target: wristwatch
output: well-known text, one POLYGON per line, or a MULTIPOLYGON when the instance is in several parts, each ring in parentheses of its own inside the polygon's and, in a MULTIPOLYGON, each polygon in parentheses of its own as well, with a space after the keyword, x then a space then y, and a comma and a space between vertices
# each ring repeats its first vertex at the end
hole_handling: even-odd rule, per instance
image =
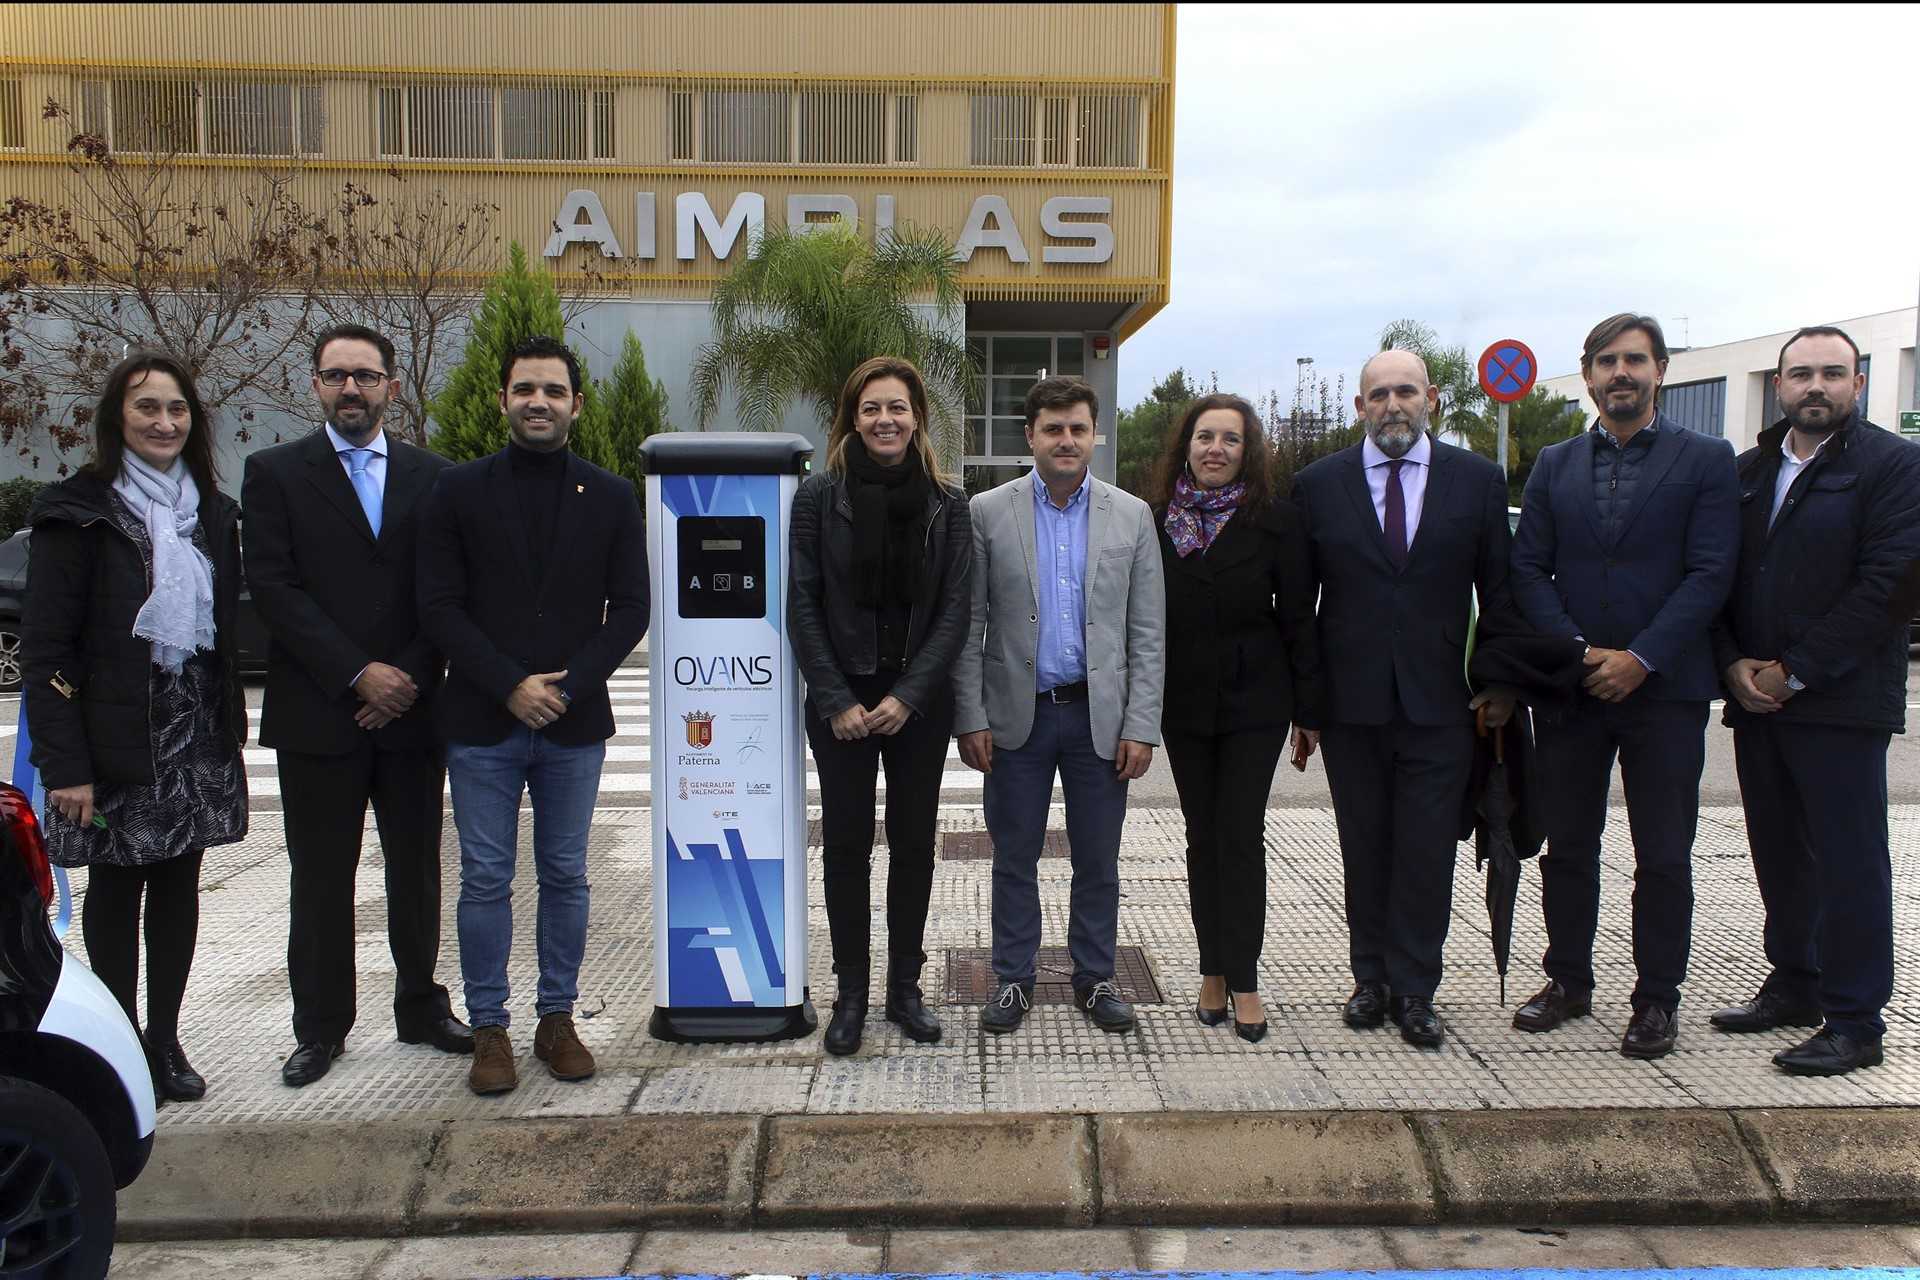
POLYGON ((1805 684, 1787 668, 1783 660, 1780 665, 1785 678, 1786 687, 1790 690, 1797 692, 1806 689, 1805 684))

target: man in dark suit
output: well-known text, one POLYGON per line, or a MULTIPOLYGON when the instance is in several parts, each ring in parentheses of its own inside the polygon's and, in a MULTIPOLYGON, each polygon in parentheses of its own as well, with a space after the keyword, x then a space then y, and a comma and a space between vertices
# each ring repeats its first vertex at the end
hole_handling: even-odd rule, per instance
POLYGON ((1434 1008, 1449 918, 1456 839, 1454 817, 1462 807, 1474 754, 1475 711, 1485 704, 1490 725, 1504 724, 1513 706, 1504 693, 1473 694, 1464 672, 1473 593, 1485 608, 1505 608, 1509 542, 1505 480, 1495 464, 1433 439, 1427 428, 1438 398, 1423 361, 1409 351, 1385 351, 1364 366, 1356 406, 1367 436, 1362 443, 1310 465, 1297 479, 1293 498, 1305 517, 1319 593, 1320 648, 1325 672, 1326 712, 1321 733, 1296 728, 1296 760, 1323 746, 1343 860, 1354 986, 1343 1017, 1354 1028, 1378 1027, 1390 1014, 1408 1043, 1437 1048, 1445 1027, 1434 1008))
POLYGON ((381 416, 397 390, 391 341, 361 326, 339 326, 321 333, 315 341, 313 387, 327 418, 322 430, 248 457, 243 482, 245 570, 253 602, 272 640, 259 741, 278 751, 278 775, 292 879, 288 960, 296 1049, 283 1066, 284 1082, 297 1088, 322 1077, 341 1053, 356 1015, 354 895, 366 808, 372 802, 385 863, 389 943, 396 969, 395 1020, 400 1040, 458 1053, 472 1052, 472 1034, 451 1013, 448 991, 434 978, 440 940, 443 765, 430 716, 444 661, 418 626, 414 577, 418 512, 446 461, 380 431, 381 416))
POLYGON ((586 1079, 596 1068, 571 1019, 588 920, 587 840, 608 739, 615 731, 607 681, 644 635, 650 616, 643 520, 633 484, 570 453, 566 443, 583 402, 578 359, 555 338, 532 337, 516 345, 503 360, 501 403, 511 437, 506 447, 492 456, 448 468, 437 482, 420 538, 419 588, 422 625, 450 660, 447 682, 438 701, 437 721, 445 741, 462 860, 458 928, 468 1011, 476 1036, 469 1086, 479 1095, 510 1091, 519 1083, 509 1034, 507 968, 513 932, 511 898, 521 796, 532 797, 538 898, 535 1056, 560 1080, 586 1079))
POLYGON ((1621 1052, 1635 1058, 1663 1057, 1675 1043, 1675 1016, 1688 961, 1693 900, 1691 868, 1708 706, 1719 687, 1708 632, 1727 596, 1738 543, 1737 488, 1732 451, 1726 442, 1685 429, 1656 409, 1669 351, 1653 318, 1624 312, 1599 323, 1586 338, 1580 367, 1601 416, 1591 431, 1541 451, 1526 487, 1513 553, 1512 590, 1521 612, 1536 630, 1585 642, 1589 673, 1571 709, 1535 717, 1549 847, 1541 865, 1548 983, 1515 1013, 1515 1028, 1542 1033, 1591 1011, 1600 886, 1599 859, 1614 761, 1618 756, 1626 792, 1636 865, 1632 907, 1633 955, 1638 977, 1621 1052))
POLYGON ((1891 734, 1905 731, 1909 623, 1920 587, 1920 449, 1865 420, 1857 406, 1865 381, 1856 344, 1838 327, 1800 329, 1781 349, 1775 383, 1785 420, 1768 428, 1740 459, 1741 551, 1733 592, 1713 636, 1716 660, 1731 694, 1723 717, 1732 730, 1756 880, 1766 911, 1764 946, 1772 971, 1754 998, 1710 1017, 1718 1031, 1757 1032, 1788 1025, 1820 1027, 1816 1035, 1773 1056, 1774 1063, 1793 1075, 1836 1075, 1883 1062, 1884 1008, 1893 992, 1893 900, 1887 813, 1887 757, 1891 734))

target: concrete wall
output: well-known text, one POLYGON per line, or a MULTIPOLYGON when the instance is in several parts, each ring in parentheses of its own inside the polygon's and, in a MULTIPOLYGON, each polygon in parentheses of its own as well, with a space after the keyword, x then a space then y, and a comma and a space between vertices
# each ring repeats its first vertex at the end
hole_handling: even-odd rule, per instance
MULTIPOLYGON (((1751 446, 1760 432, 1772 424, 1761 421, 1766 384, 1775 372, 1780 347, 1793 333, 1792 329, 1735 342, 1677 352, 1671 358, 1665 381, 1671 385, 1724 377, 1726 381, 1726 437, 1741 451, 1751 446)), ((1834 323, 1852 337, 1864 355, 1871 358, 1872 368, 1866 417, 1889 430, 1897 429, 1899 412, 1913 409, 1916 308, 1908 308, 1834 323)), ((1541 381, 1548 390, 1580 402, 1590 424, 1597 415, 1578 370, 1541 381)))

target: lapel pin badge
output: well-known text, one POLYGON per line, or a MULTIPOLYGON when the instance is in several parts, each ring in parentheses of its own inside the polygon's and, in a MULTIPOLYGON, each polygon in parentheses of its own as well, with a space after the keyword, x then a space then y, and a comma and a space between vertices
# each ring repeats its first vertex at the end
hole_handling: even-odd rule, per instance
POLYGON ((576 493, 584 494, 584 485, 579 483, 576 487, 576 493))

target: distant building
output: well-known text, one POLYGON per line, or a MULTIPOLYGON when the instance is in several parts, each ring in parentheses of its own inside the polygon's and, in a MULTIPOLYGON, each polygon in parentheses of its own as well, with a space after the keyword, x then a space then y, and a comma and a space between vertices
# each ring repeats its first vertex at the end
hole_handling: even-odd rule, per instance
MULTIPOLYGON (((1781 418, 1772 381, 1780 349, 1795 330, 1788 330, 1728 343, 1673 352, 1662 392, 1662 412, 1694 430, 1731 439, 1737 449, 1749 448, 1760 432, 1781 418)), ((1915 307, 1833 322, 1854 340, 1861 350, 1861 370, 1868 377, 1864 401, 1867 419, 1890 430, 1898 430, 1900 412, 1914 409, 1915 307)), ((1578 370, 1541 381, 1539 386, 1580 404, 1590 424, 1597 415, 1578 370)))
MULTIPOLYGON (((10 192, 51 201, 68 137, 39 117, 51 97, 121 151, 156 146, 156 118, 190 119, 182 163, 218 167, 286 157, 311 208, 349 179, 382 196, 395 172, 500 206, 499 230, 565 275, 592 263, 616 290, 573 324, 571 334, 595 374, 608 373, 626 331, 641 338, 652 374, 666 382, 674 426, 693 428, 686 378, 694 352, 710 335, 707 291, 764 221, 851 220, 863 234, 897 222, 940 227, 958 240, 964 260, 965 335, 985 370, 968 403, 966 462, 976 481, 999 478, 1026 456, 1020 413, 1025 392, 1042 371, 1086 375, 1103 399, 1096 469, 1111 478, 1118 347, 1168 302, 1175 48, 1173 4, 733 5, 295 5, 15 4, 0 27, 0 151, 10 192)), ((788 426, 819 436, 811 414, 800 410, 788 426)))

